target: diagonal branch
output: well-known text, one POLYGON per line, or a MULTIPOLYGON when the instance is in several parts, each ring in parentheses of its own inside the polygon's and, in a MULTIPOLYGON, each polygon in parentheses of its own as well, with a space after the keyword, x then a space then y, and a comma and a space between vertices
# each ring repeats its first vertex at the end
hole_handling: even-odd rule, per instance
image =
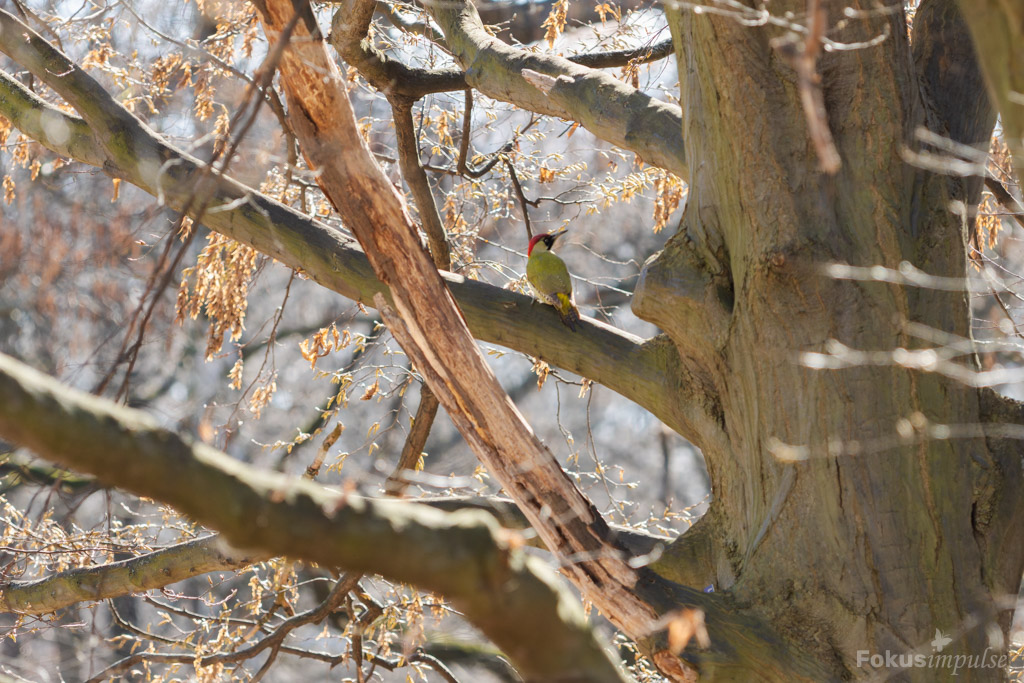
MULTIPOLYGON (((452 270, 451 253, 446 234, 429 182, 421 161, 412 118, 412 103, 408 98, 390 97, 397 140, 397 147, 401 170, 413 196, 423 230, 426 234, 430 252, 434 265, 440 270, 452 270)), ((408 485, 404 473, 415 469, 427 440, 439 407, 438 399, 427 385, 423 383, 420 393, 420 402, 411 428, 393 473, 386 479, 385 488, 390 495, 400 495, 408 485)))
POLYGON ((1024 228, 1024 206, 1010 192, 1001 181, 991 175, 985 176, 985 186, 991 192, 998 203, 1006 209, 1008 215, 1020 226, 1024 228))
POLYGON ((399 496, 403 494, 410 483, 406 472, 415 472, 439 407, 439 402, 437 398, 427 385, 422 384, 420 394, 420 400, 409 432, 394 470, 385 481, 385 490, 388 495, 399 496))
MULTIPOLYGON (((382 311, 392 331, 475 454, 518 505, 573 582, 608 617, 636 639, 655 632, 656 612, 633 591, 639 576, 610 541, 606 523, 591 502, 573 485, 551 452, 539 441, 500 385, 474 341, 442 278, 425 252, 404 201, 374 160, 358 127, 343 78, 323 43, 300 28, 281 62, 280 71, 297 138, 322 190, 363 246, 377 275, 389 285, 397 314, 382 311)), ((291 0, 267 0, 261 19, 268 38, 281 34, 294 12, 291 0)), ((375 297, 377 308, 388 307, 383 294, 375 297)))
POLYGON ((412 195, 420 218, 420 224, 426 236, 433 261, 436 267, 441 270, 452 270, 451 254, 447 239, 446 232, 430 187, 429 181, 421 162, 412 115, 412 102, 406 98, 392 97, 390 103, 392 107, 397 143, 400 168, 412 195))

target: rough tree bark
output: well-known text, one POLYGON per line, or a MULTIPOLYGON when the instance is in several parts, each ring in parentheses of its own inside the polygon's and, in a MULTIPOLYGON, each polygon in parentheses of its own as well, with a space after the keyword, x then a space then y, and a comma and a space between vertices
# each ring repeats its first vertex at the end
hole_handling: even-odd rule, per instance
MULTIPOLYGON (((757 605, 779 628, 832 667, 836 678, 868 674, 857 653, 927 652, 936 629, 955 634, 953 653, 976 655, 1005 646, 984 627, 994 622, 1005 636, 1021 577, 1024 545, 1011 539, 1023 518, 1019 445, 992 437, 942 439, 941 425, 983 425, 1000 398, 946 378, 935 367, 865 366, 821 370, 800 362, 800 353, 830 351, 833 338, 854 349, 885 352, 924 345, 907 335, 906 322, 917 322, 958 338, 971 335, 967 294, 826 278, 822 267, 834 262, 895 268, 904 260, 936 276, 965 277, 963 220, 949 210, 950 200, 976 201, 981 187, 914 168, 902 157, 919 127, 986 150, 994 121, 957 4, 946 0, 926 0, 917 12, 912 50, 902 12, 872 13, 872 3, 855 3, 842 21, 841 4, 826 2, 830 40, 851 44, 886 38, 872 48, 824 51, 818 66, 830 128, 843 164, 834 177, 821 173, 800 104, 797 78, 777 48, 788 34, 772 24, 750 27, 736 18, 758 19, 754 10, 723 17, 667 8, 679 65, 687 159, 693 169, 688 206, 681 231, 647 263, 632 306, 639 316, 658 324, 677 344, 685 373, 706 387, 705 403, 725 435, 700 440, 715 494, 709 513, 658 568, 691 584, 714 583, 741 601, 757 605)), ((777 17, 818 3, 790 2, 770 6, 777 17)), ((968 676, 999 677, 1000 671, 974 669, 968 676)), ((932 680, 935 670, 909 670, 910 675, 932 680)))

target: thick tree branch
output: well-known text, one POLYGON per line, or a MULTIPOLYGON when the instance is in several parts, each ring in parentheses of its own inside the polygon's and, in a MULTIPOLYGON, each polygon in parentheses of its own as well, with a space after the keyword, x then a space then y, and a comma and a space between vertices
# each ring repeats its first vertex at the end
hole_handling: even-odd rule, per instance
POLYGON ((255 470, 220 452, 161 428, 146 414, 67 388, 9 357, 0 354, 0 435, 52 460, 95 475, 107 483, 169 504, 204 524, 219 530, 234 547, 255 549, 355 571, 376 573, 444 595, 513 659, 526 676, 540 680, 622 681, 621 675, 591 631, 576 598, 564 588, 544 562, 516 548, 520 545, 487 514, 468 511, 448 514, 406 501, 382 501, 335 493, 306 480, 255 470))
POLYGON ((330 39, 332 45, 345 62, 357 69, 362 77, 378 90, 390 96, 399 96, 415 100, 431 93, 461 90, 467 88, 464 74, 458 68, 427 69, 411 67, 379 50, 366 35, 376 7, 376 2, 357 2, 346 0, 334 14, 330 39))
POLYGON ((730 452, 721 418, 722 413, 718 385, 723 359, 722 350, 727 340, 732 313, 732 291, 723 277, 710 274, 684 233, 672 237, 661 252, 650 257, 645 264, 635 290, 631 305, 634 314, 657 325, 667 333, 678 349, 681 367, 685 367, 691 385, 702 387, 699 395, 703 410, 692 412, 693 418, 686 423, 697 432, 696 441, 707 454, 725 454, 730 452))
POLYGON ((449 48, 466 71, 467 83, 490 97, 511 103, 528 110, 579 122, 596 136, 621 148, 634 152, 647 163, 667 169, 684 179, 689 177, 682 139, 682 117, 679 107, 658 101, 603 72, 585 67, 558 56, 534 53, 510 46, 488 34, 474 5, 467 0, 446 0, 427 4, 428 9, 443 31, 449 48), (522 74, 524 68, 556 78, 556 85, 546 94, 528 83, 522 74))
MULTIPOLYGON (((178 544, 133 558, 91 567, 71 569, 38 580, 0 584, 0 613, 13 612, 32 614, 47 614, 84 601, 97 601, 161 588, 189 578, 216 571, 232 571, 270 558, 271 554, 252 551, 242 552, 232 547, 218 534, 178 544)), ((529 530, 529 523, 518 508, 509 499, 493 498, 445 497, 439 498, 416 499, 415 503, 446 512, 477 510, 493 515, 504 529, 529 530)), ((659 553, 658 549, 667 545, 670 539, 641 532, 625 527, 613 527, 613 533, 621 546, 632 556, 641 557, 659 553)), ((525 544, 535 548, 544 547, 534 534, 523 538, 525 544)))
MULTIPOLYGON (((381 3, 356 0, 343 0, 332 18, 332 31, 328 39, 341 57, 375 88, 388 95, 417 99, 432 93, 466 90, 469 86, 464 73, 456 68, 425 69, 409 66, 374 46, 366 35, 375 10, 381 3)), ((631 62, 642 64, 665 58, 672 54, 672 40, 665 40, 650 46, 630 49, 580 54, 567 58, 573 63, 590 68, 608 68, 625 66, 631 62)), ((444 37, 436 35, 434 25, 424 23, 410 29, 445 47, 444 37)), ((409 29, 401 14, 389 5, 388 18, 409 29)))
POLYGON ((716 566, 729 567, 728 560, 723 557, 720 539, 722 530, 718 527, 716 515, 713 509, 700 518, 697 522, 668 545, 663 552, 652 557, 651 568, 660 576, 679 584, 701 588, 718 584, 720 580, 716 573, 716 566))
MULTIPOLYGON (((0 70, 0 113, 11 120, 22 132, 57 153, 100 168, 153 194, 173 210, 204 203, 192 198, 209 197, 208 208, 202 219, 205 225, 301 271, 325 287, 351 299, 372 306, 374 293, 386 291, 355 241, 335 229, 307 217, 230 178, 216 174, 203 184, 200 161, 173 147, 136 120, 134 143, 137 148, 147 145, 137 162, 118 167, 92 134, 90 124, 47 103, 0 70), (143 159, 163 159, 153 175, 143 159)), ((682 435, 697 437, 686 427, 685 405, 673 400, 672 369, 679 360, 671 348, 656 342, 643 340, 596 321, 584 319, 580 330, 573 334, 562 325, 553 311, 532 305, 532 298, 445 272, 445 278, 476 338, 534 355, 554 365, 600 382, 649 410, 682 435)), ((43 70, 37 75, 60 93, 63 80, 43 70)), ((12 31, 0 31, 0 51, 17 34, 12 31)), ((107 93, 100 91, 108 107, 120 107, 107 93)))

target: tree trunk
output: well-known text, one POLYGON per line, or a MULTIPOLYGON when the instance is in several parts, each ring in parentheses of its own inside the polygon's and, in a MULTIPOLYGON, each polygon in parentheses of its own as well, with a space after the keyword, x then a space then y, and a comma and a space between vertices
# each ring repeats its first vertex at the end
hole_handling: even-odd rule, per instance
MULTIPOLYGON (((829 277, 823 268, 832 262, 897 269, 904 260, 934 276, 965 276, 964 221, 949 210, 951 199, 975 204, 981 187, 928 172, 904 162, 904 148, 921 148, 914 135, 919 127, 986 149, 994 121, 955 2, 925 2, 916 16, 912 50, 902 14, 871 13, 843 20, 842 4, 826 2, 829 40, 850 44, 888 36, 872 48, 824 51, 817 62, 828 125, 843 165, 835 175, 823 174, 801 102, 801 82, 784 53, 804 49, 804 35, 788 47, 786 30, 771 26, 749 27, 731 17, 667 9, 678 56, 686 154, 692 173, 689 203, 680 232, 646 264, 633 311, 665 329, 683 357, 682 381, 707 387, 706 412, 716 418, 717 429, 696 429, 712 481, 714 500, 706 517, 662 558, 658 571, 691 585, 714 584, 762 613, 844 679, 871 673, 870 654, 932 654, 936 629, 954 640, 942 653, 977 655, 1006 647, 982 627, 996 620, 1005 635, 1012 614, 1004 600, 1017 594, 1024 556, 1021 544, 999 542, 1021 514, 1021 464, 1012 442, 985 436, 981 426, 1001 399, 947 377, 953 362, 912 352, 933 346, 908 333, 909 322, 926 326, 942 336, 970 337, 970 311, 967 293, 829 277), (881 352, 863 362, 829 340, 859 351, 881 352)), ((770 7, 777 18, 787 8, 803 18, 803 2, 770 7)), ((1002 676, 997 668, 960 671, 980 678, 1002 676)), ((910 676, 934 681, 934 669, 909 668, 910 676)), ((973 368, 973 357, 963 357, 954 369, 973 368)))

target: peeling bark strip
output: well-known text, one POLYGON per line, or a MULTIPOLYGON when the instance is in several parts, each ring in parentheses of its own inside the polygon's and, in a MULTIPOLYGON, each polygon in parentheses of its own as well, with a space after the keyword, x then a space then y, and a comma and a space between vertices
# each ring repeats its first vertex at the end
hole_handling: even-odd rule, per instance
MULTIPOLYGON (((389 285, 404 330, 395 332, 435 393, 475 453, 508 492, 561 563, 567 575, 599 609, 634 638, 644 638, 654 630, 656 612, 631 591, 638 578, 620 550, 607 540, 608 527, 588 499, 572 484, 548 449, 540 442, 509 399, 484 360, 441 277, 424 250, 404 202, 373 159, 357 127, 342 76, 322 41, 315 41, 300 27, 279 68, 294 128, 310 167, 317 171, 317 182, 362 245, 379 278, 389 285)), ((286 25, 295 11, 288 0, 269 0, 263 18, 265 30, 271 40, 286 25)))

